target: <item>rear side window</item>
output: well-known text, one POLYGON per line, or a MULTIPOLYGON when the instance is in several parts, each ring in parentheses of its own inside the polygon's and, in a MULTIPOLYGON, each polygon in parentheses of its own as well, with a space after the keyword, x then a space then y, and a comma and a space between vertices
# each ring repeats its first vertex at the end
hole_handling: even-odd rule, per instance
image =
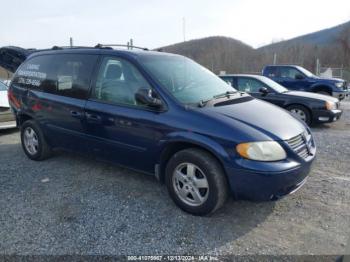
POLYGON ((264 75, 268 77, 277 77, 278 75, 278 71, 277 73, 278 68, 276 67, 266 67, 265 70, 264 75))
POLYGON ((259 92, 260 88, 264 87, 264 84, 257 80, 249 78, 238 78, 237 80, 238 90, 245 92, 248 92, 255 93, 259 92))
POLYGON ((93 55, 69 54, 59 54, 57 55, 45 55, 32 58, 26 62, 19 68, 13 81, 14 84, 18 84, 31 89, 64 96, 81 99, 86 99, 88 95, 90 83, 90 78, 93 72, 94 66, 97 60, 97 56, 93 55))
POLYGON ((222 81, 223 80, 228 84, 233 87, 234 87, 234 82, 232 77, 222 77, 222 81))

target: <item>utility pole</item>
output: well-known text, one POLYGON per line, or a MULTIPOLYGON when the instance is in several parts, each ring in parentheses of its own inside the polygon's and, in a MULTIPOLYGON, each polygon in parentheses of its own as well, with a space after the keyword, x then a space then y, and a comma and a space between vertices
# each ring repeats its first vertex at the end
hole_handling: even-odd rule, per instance
POLYGON ((278 54, 274 53, 273 60, 273 64, 276 65, 277 61, 277 55, 278 54))
POLYGON ((340 78, 343 79, 343 75, 344 65, 342 64, 340 72, 340 78))
POLYGON ((70 37, 70 47, 73 47, 73 39, 74 38, 70 37))
POLYGON ((183 39, 184 43, 186 40, 186 22, 185 17, 183 17, 182 22, 183 39))
POLYGON ((131 37, 130 42, 130 49, 133 49, 133 39, 131 37))
POLYGON ((316 73, 315 71, 316 75, 318 75, 320 74, 320 61, 318 57, 316 60, 316 73))

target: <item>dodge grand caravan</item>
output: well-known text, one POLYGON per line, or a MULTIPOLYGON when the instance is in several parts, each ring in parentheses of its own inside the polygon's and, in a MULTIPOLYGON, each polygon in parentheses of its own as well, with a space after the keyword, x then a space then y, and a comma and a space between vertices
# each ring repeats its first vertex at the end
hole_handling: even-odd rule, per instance
MULTIPOLYGON (((307 126, 287 112, 269 103, 256 99, 249 95, 235 90, 225 82, 206 69, 189 59, 178 55, 149 51, 117 50, 99 45, 94 48, 57 48, 25 55, 12 55, 18 66, 9 90, 10 103, 21 131, 21 139, 24 152, 31 160, 44 160, 56 148, 85 153, 106 161, 154 175, 167 186, 170 196, 181 209, 196 215, 205 215, 213 212, 223 204, 231 191, 233 197, 255 200, 275 200, 300 188, 305 182, 316 152, 315 144, 311 133, 307 126), (24 63, 18 63, 18 58, 22 58, 24 63)), ((8 67, 16 68, 9 57, 8 67)))

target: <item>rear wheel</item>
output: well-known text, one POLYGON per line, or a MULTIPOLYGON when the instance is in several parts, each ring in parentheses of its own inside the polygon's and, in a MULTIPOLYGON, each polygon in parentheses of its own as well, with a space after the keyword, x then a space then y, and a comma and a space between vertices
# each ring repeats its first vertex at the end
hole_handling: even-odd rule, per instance
POLYGON ((175 203, 183 210, 195 215, 206 215, 212 213, 223 205, 228 195, 228 187, 225 175, 221 166, 216 159, 207 152, 203 150, 193 148, 177 152, 169 161, 166 168, 166 184, 170 195, 175 203))
POLYGON ((311 125, 311 114, 307 108, 301 105, 292 105, 288 107, 287 108, 288 112, 289 111, 298 118, 303 121, 308 125, 311 125))
POLYGON ((51 155, 51 150, 45 139, 43 134, 39 126, 33 120, 29 120, 25 122, 24 122, 21 127, 21 137, 22 147, 25 153, 30 159, 35 160, 43 160, 47 158, 51 155))

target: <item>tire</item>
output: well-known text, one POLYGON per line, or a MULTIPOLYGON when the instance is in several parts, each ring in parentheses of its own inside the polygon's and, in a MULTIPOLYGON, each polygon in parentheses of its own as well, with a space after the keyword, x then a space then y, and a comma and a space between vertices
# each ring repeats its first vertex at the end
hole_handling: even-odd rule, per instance
POLYGON ((21 125, 21 138, 22 148, 29 159, 37 161, 43 160, 51 156, 51 149, 47 143, 43 134, 40 128, 34 120, 28 120, 21 125))
POLYGON ((304 106, 300 105, 291 105, 286 108, 286 109, 301 120, 305 122, 306 124, 310 126, 312 123, 312 116, 309 110, 309 109, 304 106))
POLYGON ((166 167, 166 185, 169 193, 175 204, 183 210, 194 215, 208 215, 223 206, 228 196, 228 184, 223 169, 217 160, 210 154, 202 149, 191 148, 177 152, 169 161, 166 167), (180 176, 175 174, 181 174, 180 176), (189 175, 194 174, 194 176, 189 175))

